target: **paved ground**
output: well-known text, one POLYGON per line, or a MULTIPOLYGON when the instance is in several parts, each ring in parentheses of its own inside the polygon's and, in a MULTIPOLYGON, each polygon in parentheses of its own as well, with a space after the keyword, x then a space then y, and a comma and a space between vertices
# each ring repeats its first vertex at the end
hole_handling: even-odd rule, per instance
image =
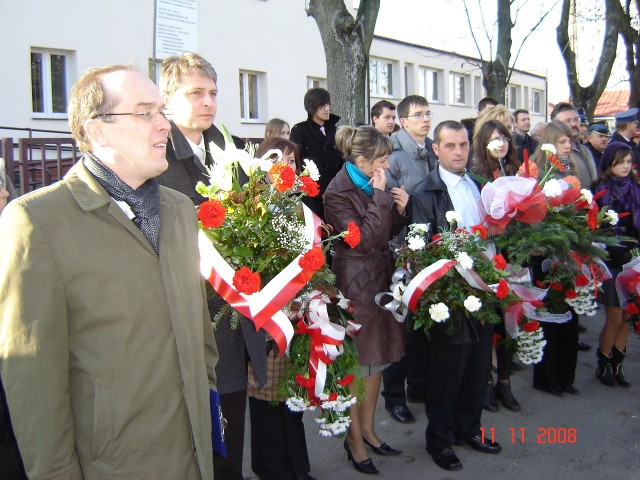
MULTIPOLYGON (((640 478, 640 338, 634 336, 630 339, 625 367, 626 376, 633 383, 629 389, 605 387, 595 377, 595 350, 603 316, 580 319, 589 330, 580 337, 594 347, 590 352, 579 352, 576 386, 582 391, 578 396, 565 395, 562 399, 531 388, 532 367, 527 366, 512 376, 513 392, 523 407, 521 412, 511 412, 501 407, 498 413, 483 412, 482 423, 488 435, 493 428, 496 440, 502 444, 504 450, 498 455, 483 454, 466 447, 453 447, 465 467, 459 472, 448 472, 435 465, 425 451, 424 432, 426 421, 423 405, 409 405, 417 420, 417 424, 403 425, 392 420, 384 410, 382 397, 379 401, 376 427, 379 437, 392 446, 404 450, 403 454, 396 457, 371 457, 381 473, 370 478, 401 480, 418 478, 431 480, 448 479, 492 479, 526 480, 533 479, 628 480, 640 478), (573 438, 565 438, 570 428, 575 434, 575 443, 569 443, 573 438), (524 431, 524 444, 520 441, 524 431)), ((305 415, 308 445, 313 475, 319 480, 343 480, 369 478, 354 470, 346 458, 341 439, 326 439, 318 436, 311 415, 305 415)), ((249 440, 247 436, 245 447, 245 475, 247 479, 256 479, 250 468, 249 440)))

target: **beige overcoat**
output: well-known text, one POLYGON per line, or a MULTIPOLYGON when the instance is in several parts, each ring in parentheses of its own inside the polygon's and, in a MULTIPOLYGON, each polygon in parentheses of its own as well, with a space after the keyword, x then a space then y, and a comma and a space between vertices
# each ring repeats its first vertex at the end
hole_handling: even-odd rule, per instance
POLYGON ((145 237, 80 162, 58 183, 25 196, 8 205, 0 221, 0 370, 19 447, 30 479, 213 479, 209 401, 209 387, 215 387, 215 366, 217 354, 198 265, 197 228, 193 204, 183 194, 161 187, 159 258, 145 237))

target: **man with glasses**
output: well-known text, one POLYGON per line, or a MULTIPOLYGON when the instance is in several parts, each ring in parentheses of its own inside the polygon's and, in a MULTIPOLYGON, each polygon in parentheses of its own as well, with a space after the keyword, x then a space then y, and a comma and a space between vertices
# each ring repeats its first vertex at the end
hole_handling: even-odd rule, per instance
POLYGON ((124 478, 154 478, 213 479, 209 388, 215 388, 217 353, 209 318, 204 287, 198 263, 196 214, 187 196, 160 186, 155 178, 167 168, 165 153, 170 124, 163 115, 164 103, 155 85, 146 76, 127 65, 114 65, 86 71, 71 90, 68 110, 70 127, 83 156, 62 181, 19 198, 9 204, 0 218, 0 345, 0 367, 13 426, 28 477, 81 479, 124 478))
MULTIPOLYGON (((217 112, 217 75, 212 65, 202 57, 194 53, 187 52, 180 55, 165 58, 161 67, 160 90, 171 114, 171 128, 167 150, 168 170, 159 177, 159 183, 188 195, 196 206, 207 200, 195 191, 198 181, 209 182, 204 165, 212 165, 210 143, 224 149, 224 139, 220 131, 213 125, 217 112)), ((216 456, 214 465, 216 477, 231 480, 243 480, 242 471, 246 406, 247 400, 247 361, 250 360, 259 383, 264 386, 267 378, 266 365, 266 336, 263 330, 257 331, 251 321, 241 316, 240 326, 232 330, 228 318, 221 319, 216 326, 215 337, 220 357, 216 370, 222 411, 228 426, 224 433, 228 454, 226 458, 216 456)), ((209 308, 212 318, 220 309, 224 302, 214 291, 210 293, 209 308)), ((244 148, 244 143, 240 139, 234 138, 237 148, 244 148)))
MULTIPOLYGON (((550 116, 552 120, 557 120, 566 123, 571 129, 573 134, 572 145, 572 150, 570 154, 570 158, 576 166, 576 176, 580 181, 581 187, 593 190, 598 176, 596 166, 592 156, 587 147, 578 141, 580 134, 580 118, 576 109, 572 104, 565 102, 559 102, 553 109, 550 116)), ((591 348, 585 348, 586 344, 581 345, 582 350, 591 348)))
POLYGON ((640 164, 640 152, 633 139, 638 129, 638 108, 631 108, 631 109, 615 114, 615 128, 616 130, 611 137, 611 142, 621 142, 629 145, 633 153, 634 159, 634 166, 637 168, 640 164))
MULTIPOLYGON (((402 128, 391 136, 393 150, 388 159, 387 181, 390 188, 403 186, 410 196, 416 186, 424 181, 437 164, 437 159, 432 148, 432 141, 428 136, 431 124, 432 113, 426 98, 415 94, 404 98, 397 106, 397 112, 402 128)), ((408 335, 405 358, 392 364, 383 371, 383 388, 382 395, 385 400, 385 408, 394 420, 401 423, 414 423, 415 418, 407 406, 407 401, 414 403, 423 402, 426 396, 426 363, 427 349, 426 338, 422 332, 410 330, 408 335)), ((392 245, 399 245, 404 241, 405 230, 392 241, 392 245)))

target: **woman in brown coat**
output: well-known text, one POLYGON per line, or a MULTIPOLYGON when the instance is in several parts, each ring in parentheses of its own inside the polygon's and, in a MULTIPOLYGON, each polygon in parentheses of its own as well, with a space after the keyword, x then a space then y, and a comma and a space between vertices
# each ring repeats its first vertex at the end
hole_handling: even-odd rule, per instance
POLYGON ((374 299, 378 292, 388 291, 393 270, 393 259, 387 243, 409 222, 405 210, 409 197, 402 187, 385 191, 387 159, 392 149, 391 141, 372 127, 366 126, 356 128, 344 126, 336 133, 336 146, 344 154, 345 165, 328 186, 324 196, 325 220, 337 232, 346 230, 349 222, 355 222, 361 230, 361 242, 352 249, 344 242, 336 243, 332 269, 337 277, 337 285, 347 298, 353 300, 356 321, 363 325, 360 334, 354 339, 365 378, 365 396, 351 411, 351 423, 344 445, 348 456, 357 470, 366 473, 378 473, 366 452, 365 443, 378 455, 398 455, 401 451, 393 449, 379 439, 373 430, 375 409, 381 381, 381 372, 388 364, 399 360, 404 354, 405 334, 403 325, 397 322, 389 312, 377 306, 374 299))

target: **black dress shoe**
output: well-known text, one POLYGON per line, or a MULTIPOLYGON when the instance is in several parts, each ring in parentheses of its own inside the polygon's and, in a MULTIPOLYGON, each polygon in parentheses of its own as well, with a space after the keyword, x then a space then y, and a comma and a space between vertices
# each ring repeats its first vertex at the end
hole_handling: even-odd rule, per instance
POLYGON ((431 456, 435 463, 442 468, 448 470, 452 471, 461 470, 463 467, 459 459, 456 455, 454 451, 450 447, 440 448, 431 448, 427 447, 427 451, 431 456))
POLYGON ((580 393, 579 391, 574 385, 570 384, 569 385, 565 385, 563 388, 564 391, 573 395, 576 395, 580 393))
POLYGON ((495 394, 496 398, 502 400, 504 407, 512 411, 521 411, 521 406, 515 398, 511 390, 511 386, 510 381, 506 381, 499 380, 495 387, 495 394))
POLYGON ((365 444, 369 446, 377 455, 386 456, 392 456, 401 454, 403 450, 398 450, 391 447, 386 444, 383 441, 379 447, 373 446, 363 435, 363 440, 365 444))
POLYGON ((404 405, 398 405, 393 407, 385 407, 386 411, 390 414, 391 418, 400 423, 404 424, 415 423, 416 420, 410 410, 404 405))
POLYGON ((582 341, 578 340, 577 345, 578 350, 581 351, 587 351, 591 350, 592 346, 582 341))
POLYGON ((347 454, 348 460, 351 461, 353 465, 356 470, 362 473, 369 474, 376 474, 380 472, 377 470, 370 457, 361 462, 357 462, 353 457, 348 443, 346 437, 343 445, 347 454))
POLYGON ((483 408, 488 411, 493 412, 498 412, 498 406, 495 392, 493 382, 487 384, 484 402, 483 408))
POLYGON ((483 453, 498 454, 501 450, 501 446, 498 442, 493 442, 486 437, 483 439, 481 435, 477 435, 470 438, 458 438, 457 441, 458 444, 466 444, 474 449, 483 453))

